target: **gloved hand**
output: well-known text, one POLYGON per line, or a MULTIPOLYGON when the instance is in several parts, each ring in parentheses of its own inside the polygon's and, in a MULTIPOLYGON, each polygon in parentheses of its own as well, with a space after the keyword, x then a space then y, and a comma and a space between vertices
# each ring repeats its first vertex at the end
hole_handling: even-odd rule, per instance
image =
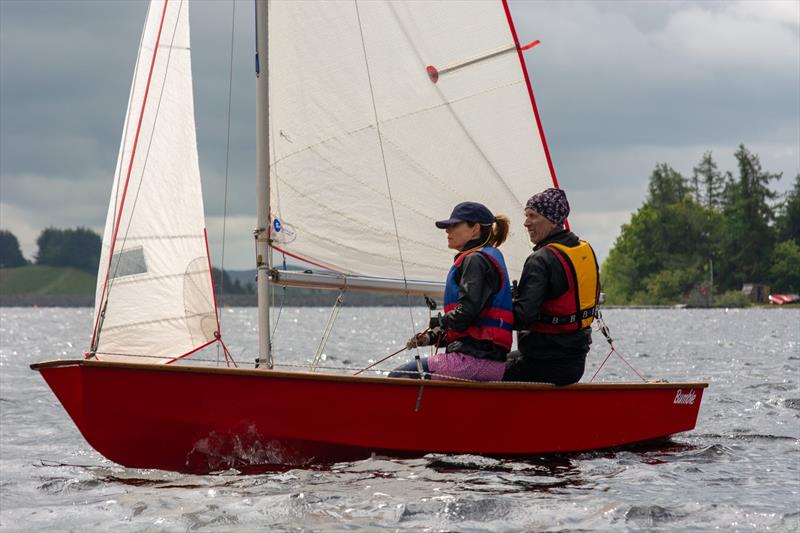
POLYGON ((412 349, 418 347, 427 346, 435 343, 443 333, 442 329, 438 327, 435 327, 424 332, 418 333, 407 341, 406 345, 406 349, 412 349))
POLYGON ((444 324, 443 318, 440 312, 435 316, 431 317, 429 323, 429 329, 433 330, 439 328, 439 329, 443 328, 444 324))

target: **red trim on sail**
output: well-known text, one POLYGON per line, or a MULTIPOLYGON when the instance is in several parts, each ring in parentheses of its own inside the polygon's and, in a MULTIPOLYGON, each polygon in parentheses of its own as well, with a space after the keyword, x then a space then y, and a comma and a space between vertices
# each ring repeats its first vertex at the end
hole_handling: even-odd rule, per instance
POLYGON ((186 357, 202 349, 207 347, 216 342, 221 342, 221 338, 215 337, 214 339, 182 355, 176 357, 168 361, 164 364, 168 365, 176 361, 186 357))
MULTIPOLYGON (((217 334, 221 339, 221 328, 219 319, 218 306, 211 263, 210 258, 210 253, 207 236, 207 230, 208 229, 204 228, 204 236, 209 272, 211 279, 211 284, 215 315, 217 327, 217 334)), ((225 272, 221 269, 221 276, 225 272)))
POLYGON ((554 186, 557 188, 559 187, 554 168, 543 129, 531 84, 517 34, 510 11, 507 0, 502 0, 503 5, 511 33, 517 50, 520 63, 527 87, 533 110, 544 150, 554 186))
POLYGON ((326 269, 339 274, 345 274, 345 273, 332 267, 311 260, 298 255, 292 253, 279 247, 272 244, 268 245, 275 250, 291 257, 315 266, 326 269))
MULTIPOLYGON (((101 297, 98 304, 102 307, 110 273, 110 268, 112 261, 127 192, 134 159, 135 158, 137 145, 149 92, 150 84, 159 47, 160 39, 167 7, 169 0, 164 0, 164 4, 158 31, 153 52, 138 122, 133 144, 124 186, 113 234, 108 258, 108 262, 101 297)), ((98 311, 93 331, 90 346, 94 346, 100 317, 100 313, 98 311)))

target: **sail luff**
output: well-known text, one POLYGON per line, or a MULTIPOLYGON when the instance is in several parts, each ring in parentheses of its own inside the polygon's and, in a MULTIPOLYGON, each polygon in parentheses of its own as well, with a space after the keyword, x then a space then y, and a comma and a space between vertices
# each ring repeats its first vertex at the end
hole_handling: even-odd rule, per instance
MULTIPOLYGON (((164 0, 158 31, 152 56, 143 98, 129 162, 125 182, 117 211, 104 279, 102 291, 98 306, 104 306, 105 295, 108 289, 109 277, 117 239, 129 184, 137 147, 149 94, 149 90, 159 48, 160 40, 169 0, 164 0)), ((90 347, 91 352, 95 352, 98 332, 103 311, 97 309, 90 347)))
POLYGON ((518 36, 508 4, 508 0, 502 0, 504 10, 513 39, 519 60, 521 69, 525 80, 541 142, 550 172, 554 187, 558 188, 559 186, 543 127, 530 80, 522 49, 520 45, 518 36))

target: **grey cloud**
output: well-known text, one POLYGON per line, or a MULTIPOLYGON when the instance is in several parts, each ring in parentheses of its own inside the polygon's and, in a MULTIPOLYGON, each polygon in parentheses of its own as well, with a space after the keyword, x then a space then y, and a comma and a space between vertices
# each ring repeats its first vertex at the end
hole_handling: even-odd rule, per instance
MULTIPOLYGON (((792 22, 795 2, 775 3, 765 10, 762 3, 684 1, 664 2, 547 2, 511 1, 511 8, 521 40, 541 39, 542 45, 524 54, 560 183, 570 192, 576 228, 595 241, 603 257, 617 228, 643 202, 648 177, 656 162, 666 161, 687 174, 705 149, 713 149, 722 169, 732 168, 732 153, 740 142, 761 154, 765 168, 792 176, 800 170, 800 23, 792 22)), ((3 215, 3 226, 43 223, 102 227, 138 43, 147 7, 146 1, 0 1, 0 175, 4 204, 15 206, 11 216, 3 215)), ((231 2, 194 1, 191 12, 195 106, 201 169, 212 247, 221 230, 218 218, 223 212, 227 128, 231 2)), ((228 216, 249 221, 254 211, 254 95, 252 2, 237 2, 228 183, 228 216)), ((236 268, 250 266, 250 222, 229 225, 226 263, 236 268)))

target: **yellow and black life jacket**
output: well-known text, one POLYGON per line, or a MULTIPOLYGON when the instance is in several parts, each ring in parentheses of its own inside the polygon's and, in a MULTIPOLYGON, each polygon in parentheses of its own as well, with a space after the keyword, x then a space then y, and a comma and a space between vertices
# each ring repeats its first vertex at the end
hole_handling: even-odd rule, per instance
POLYGON ((545 245, 558 259, 564 269, 569 287, 560 297, 543 302, 539 315, 529 329, 542 333, 567 333, 590 327, 596 314, 600 290, 599 277, 599 270, 594 252, 588 242, 580 241, 578 245, 571 247, 557 243, 552 243, 545 245))

